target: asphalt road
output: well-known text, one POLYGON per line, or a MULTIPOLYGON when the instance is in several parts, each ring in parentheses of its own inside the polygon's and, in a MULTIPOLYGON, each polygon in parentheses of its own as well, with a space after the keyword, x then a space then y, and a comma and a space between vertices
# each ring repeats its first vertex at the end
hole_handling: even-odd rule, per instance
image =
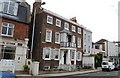
POLYGON ((119 76, 120 76, 120 75, 119 75, 120 71, 118 72, 119 71, 114 71, 108 72, 110 71, 103 71, 105 72, 101 71, 97 71, 99 72, 90 73, 82 74, 71 75, 63 76, 58 76, 44 77, 39 77, 41 76, 37 77, 33 76, 35 77, 16 77, 19 78, 120 78, 119 76))
POLYGON ((67 76, 55 77, 44 77, 47 78, 120 78, 119 76, 119 72, 117 71, 110 71, 112 72, 106 71, 97 71, 99 72, 89 73, 83 74, 71 75, 67 76))

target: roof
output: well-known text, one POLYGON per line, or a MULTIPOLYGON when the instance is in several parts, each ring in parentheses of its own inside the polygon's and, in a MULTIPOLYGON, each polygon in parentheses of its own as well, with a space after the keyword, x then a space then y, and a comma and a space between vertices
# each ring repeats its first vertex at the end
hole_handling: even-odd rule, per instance
POLYGON ((87 29, 87 28, 82 25, 71 20, 59 15, 60 14, 57 14, 49 10, 45 9, 43 9, 43 11, 49 14, 53 15, 66 21, 80 27, 90 32, 92 32, 92 31, 87 29))

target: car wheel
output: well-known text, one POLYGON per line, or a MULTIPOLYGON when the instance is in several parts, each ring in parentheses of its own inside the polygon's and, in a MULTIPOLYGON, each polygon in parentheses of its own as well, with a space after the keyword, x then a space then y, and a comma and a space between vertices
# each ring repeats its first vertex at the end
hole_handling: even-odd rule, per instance
POLYGON ((109 71, 111 71, 111 68, 109 68, 109 71))
POLYGON ((105 69, 102 69, 103 72, 105 69))

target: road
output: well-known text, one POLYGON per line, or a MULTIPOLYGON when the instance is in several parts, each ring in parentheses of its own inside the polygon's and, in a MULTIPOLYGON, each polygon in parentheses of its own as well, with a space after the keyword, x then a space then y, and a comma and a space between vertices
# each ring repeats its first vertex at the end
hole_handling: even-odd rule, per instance
POLYGON ((113 71, 109 72, 105 71, 103 72, 104 71, 99 71, 97 72, 92 73, 80 74, 72 75, 62 76, 58 76, 44 77, 39 77, 41 76, 37 77, 16 77, 18 78, 120 78, 120 77, 118 77, 119 73, 118 75, 118 71, 113 71))
POLYGON ((107 78, 120 78, 120 77, 118 77, 119 73, 118 75, 118 71, 110 71, 112 72, 103 71, 105 72, 101 71, 97 71, 99 72, 89 73, 83 74, 71 75, 67 76, 55 77, 44 77, 47 78, 105 78, 103 77, 107 78))

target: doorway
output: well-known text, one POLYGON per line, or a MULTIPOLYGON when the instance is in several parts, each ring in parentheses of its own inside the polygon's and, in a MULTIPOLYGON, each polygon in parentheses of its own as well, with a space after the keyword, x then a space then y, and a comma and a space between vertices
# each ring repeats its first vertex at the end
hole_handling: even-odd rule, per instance
POLYGON ((66 64, 66 61, 67 57, 66 59, 67 55, 67 51, 65 51, 64 54, 64 64, 66 64))

